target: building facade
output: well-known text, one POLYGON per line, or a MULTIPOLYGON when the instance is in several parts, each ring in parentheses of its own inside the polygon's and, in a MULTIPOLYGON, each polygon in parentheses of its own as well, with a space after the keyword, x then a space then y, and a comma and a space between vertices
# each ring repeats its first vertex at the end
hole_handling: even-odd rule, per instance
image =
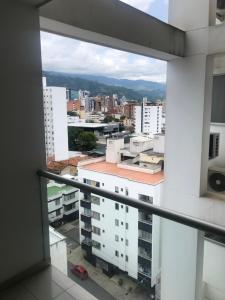
MULTIPOLYGON (((92 194, 90 195, 84 194, 80 200, 80 225, 81 231, 80 240, 82 247, 86 252, 86 258, 92 263, 101 267, 105 273, 110 275, 119 270, 125 272, 131 277, 143 283, 150 283, 154 287, 159 270, 158 260, 159 250, 159 238, 160 222, 158 217, 147 214, 135 208, 117 203, 116 201, 92 194)), ((78 181, 97 187, 142 201, 158 205, 160 202, 160 198, 163 182, 163 172, 160 171, 153 174, 147 173, 139 167, 138 171, 136 166, 122 164, 115 159, 114 150, 111 157, 107 152, 106 159, 102 158, 88 161, 80 162, 78 169, 78 181)), ((115 148, 110 147, 110 140, 108 140, 107 151, 110 151, 115 148)))
POLYGON ((135 118, 135 132, 138 134, 145 134, 151 136, 155 135, 153 134, 158 134, 162 132, 162 105, 155 105, 151 103, 147 102, 147 100, 143 99, 142 105, 138 106, 135 106, 135 110, 134 114, 135 118))
POLYGON ((58 161, 59 160, 64 160, 68 158, 68 143, 67 120, 67 111, 66 92, 66 88, 62 87, 52 87, 46 86, 46 80, 43 80, 43 91, 44 111, 45 133, 45 137, 46 155, 48 160, 51 159, 58 161))

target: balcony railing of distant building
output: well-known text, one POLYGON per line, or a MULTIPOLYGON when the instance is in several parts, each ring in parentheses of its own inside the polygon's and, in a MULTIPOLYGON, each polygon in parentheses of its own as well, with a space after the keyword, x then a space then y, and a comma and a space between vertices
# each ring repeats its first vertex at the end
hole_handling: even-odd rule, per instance
MULTIPOLYGON (((219 225, 215 224, 183 214, 164 208, 145 202, 115 193, 96 187, 83 183, 78 182, 70 179, 65 178, 50 172, 42 170, 36 172, 41 178, 45 178, 49 180, 53 180, 57 182, 66 184, 74 187, 80 189, 84 193, 90 194, 92 193, 99 196, 111 199, 119 203, 133 207, 138 209, 148 214, 153 214, 178 223, 200 230, 212 233, 212 234, 225 236, 225 228, 219 225)), ((84 211, 80 214, 86 214, 87 212, 88 217, 91 217, 91 211, 84 211)))

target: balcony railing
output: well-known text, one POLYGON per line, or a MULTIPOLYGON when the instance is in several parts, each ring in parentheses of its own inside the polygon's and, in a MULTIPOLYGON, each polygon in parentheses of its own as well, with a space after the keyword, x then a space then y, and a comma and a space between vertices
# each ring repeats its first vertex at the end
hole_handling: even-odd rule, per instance
POLYGON ((151 243, 152 241, 152 234, 148 232, 141 230, 139 230, 138 238, 148 242, 151 243))
POLYGON ((36 173, 41 177, 49 179, 75 187, 81 190, 82 192, 91 194, 92 193, 102 197, 112 199, 117 202, 126 205, 136 208, 145 212, 145 213, 157 215, 158 216, 190 227, 217 235, 224 236, 225 234, 225 228, 219 225, 210 223, 206 221, 199 219, 186 215, 161 207, 148 203, 141 201, 119 194, 111 192, 105 190, 72 180, 68 179, 47 171, 40 170, 36 173))
POLYGON ((151 260, 151 256, 149 252, 147 252, 144 248, 140 247, 139 246, 138 252, 138 256, 140 256, 146 259, 151 260))

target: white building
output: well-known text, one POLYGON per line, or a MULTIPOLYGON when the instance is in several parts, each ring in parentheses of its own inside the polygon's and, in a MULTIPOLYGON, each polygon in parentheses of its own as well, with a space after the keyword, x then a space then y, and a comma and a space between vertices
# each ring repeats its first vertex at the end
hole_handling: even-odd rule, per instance
POLYGON ((134 114, 135 118, 135 132, 139 134, 141 133, 144 134, 148 135, 152 137, 155 134, 161 133, 162 129, 162 105, 155 105, 146 101, 146 99, 143 99, 142 105, 138 106, 135 106, 135 110, 134 114))
POLYGON ((50 248, 51 264, 66 275, 68 274, 68 269, 67 264, 68 266, 67 259, 67 250, 66 237, 61 234, 55 230, 54 229, 53 227, 49 226, 49 240, 50 248))
MULTIPOLYGON (((86 250, 87 259, 94 264, 102 267, 107 274, 111 274, 117 269, 127 272, 129 276, 142 282, 151 282, 152 286, 154 285, 159 271, 159 234, 160 226, 158 217, 147 214, 139 210, 93 194, 89 195, 84 194, 80 202, 80 220, 81 234, 80 236, 82 248, 86 250)), ((112 155, 107 153, 106 158, 93 159, 88 161, 80 162, 78 168, 78 180, 82 182, 126 196, 143 201, 159 205, 160 201, 160 196, 164 178, 163 172, 158 172, 154 174, 146 173, 139 167, 138 172, 136 165, 120 163, 119 154, 119 148, 123 146, 120 139, 117 144, 114 140, 108 140, 107 149, 112 155), (118 155, 114 150, 117 149, 118 155)))
POLYGON ((54 87, 46 86, 46 80, 44 77, 43 82, 43 88, 44 110, 45 132, 45 138, 46 152, 47 158, 54 159, 55 161, 68 159, 68 140, 67 123, 67 119, 66 88, 62 87, 54 87))
POLYGON ((55 222, 64 220, 66 221, 73 220, 77 218, 78 218, 79 200, 79 189, 67 185, 61 184, 59 184, 53 181, 49 183, 48 183, 47 187, 48 199, 48 215, 49 223, 55 223, 55 222))

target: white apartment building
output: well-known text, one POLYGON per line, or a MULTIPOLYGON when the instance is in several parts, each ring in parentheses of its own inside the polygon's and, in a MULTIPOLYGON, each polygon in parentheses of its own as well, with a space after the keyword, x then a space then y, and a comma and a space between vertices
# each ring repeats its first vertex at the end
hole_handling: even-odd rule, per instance
POLYGON ((46 85, 46 80, 44 77, 43 82, 43 88, 44 110, 45 132, 45 142, 47 159, 62 160, 68 159, 68 142, 67 121, 66 88, 62 87, 52 87, 46 85))
POLYGON ((151 136, 152 138, 154 134, 157 134, 162 132, 162 105, 155 105, 151 103, 147 102, 147 101, 144 97, 142 104, 139 106, 135 106, 135 110, 134 114, 135 118, 135 132, 138 134, 142 133, 151 136))
POLYGON ((62 184, 59 184, 53 181, 49 183, 48 183, 47 187, 48 201, 48 219, 50 224, 55 223, 63 220, 68 221, 78 218, 79 200, 79 189, 66 185, 62 184))
MULTIPOLYGON (((86 252, 86 258, 92 263, 101 267, 106 274, 113 274, 115 270, 121 270, 127 273, 131 277, 145 283, 150 282, 154 287, 159 270, 159 240, 160 222, 158 217, 147 214, 132 207, 120 204, 115 201, 98 196, 93 194, 89 195, 84 194, 80 201, 80 224, 81 232, 80 239, 82 247, 86 252)), ((131 164, 120 163, 119 158, 116 162, 115 148, 124 147, 121 140, 108 139, 106 158, 93 159, 79 163, 78 172, 78 181, 105 189, 108 191, 118 193, 139 200, 159 205, 164 176, 162 171, 158 171, 152 174, 144 172, 144 168, 138 167, 131 164), (117 144, 114 148, 111 143, 117 144)))

